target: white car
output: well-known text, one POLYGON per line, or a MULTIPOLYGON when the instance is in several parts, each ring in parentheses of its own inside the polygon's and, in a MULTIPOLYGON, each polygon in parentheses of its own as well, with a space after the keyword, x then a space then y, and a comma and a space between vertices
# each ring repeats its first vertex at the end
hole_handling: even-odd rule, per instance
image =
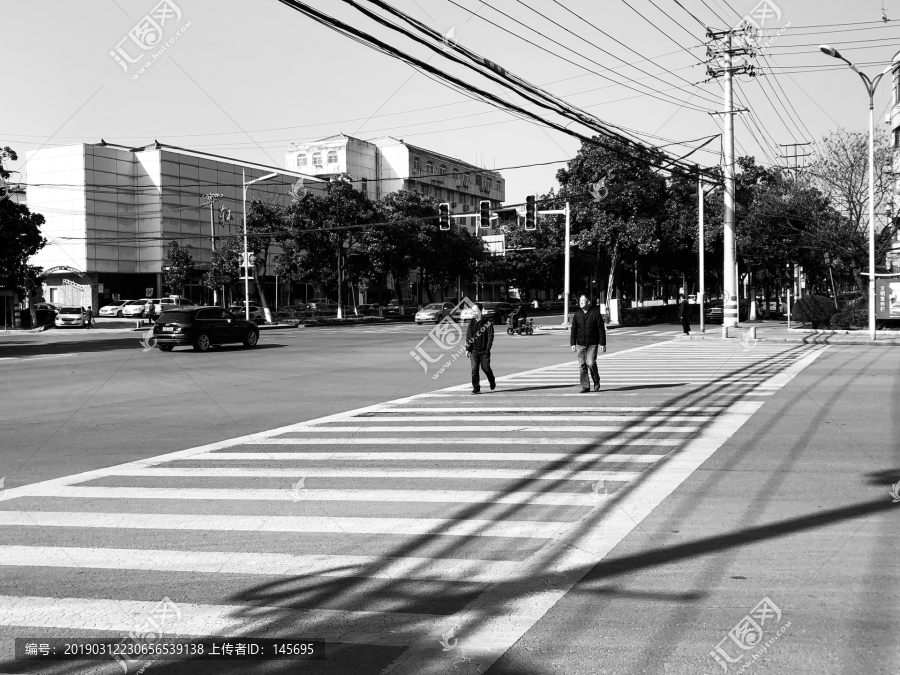
POLYGON ((92 314, 91 310, 76 306, 65 306, 59 308, 54 321, 56 327, 65 327, 92 328, 92 314))
POLYGON ((415 313, 415 320, 418 326, 424 323, 439 323, 445 317, 449 317, 455 321, 459 315, 458 312, 454 312, 454 304, 447 302, 430 303, 415 313))
MULTIPOLYGON (((265 314, 261 306, 253 303, 249 303, 249 320, 256 322, 265 322, 265 314)), ((241 318, 246 318, 245 307, 244 303, 234 304, 228 308, 230 312, 241 318)))
POLYGON ((188 310, 196 308, 197 305, 188 299, 176 297, 164 297, 154 302, 154 312, 157 316, 162 314, 163 312, 175 310, 188 310))
POLYGON ((157 303, 158 299, 129 300, 121 309, 123 317, 138 318, 144 315, 148 303, 151 302, 157 303))
POLYGON ((124 316, 122 309, 129 301, 125 300, 119 300, 117 301, 113 301, 106 305, 100 308, 99 313, 98 311, 99 316, 110 317, 120 317, 124 316))

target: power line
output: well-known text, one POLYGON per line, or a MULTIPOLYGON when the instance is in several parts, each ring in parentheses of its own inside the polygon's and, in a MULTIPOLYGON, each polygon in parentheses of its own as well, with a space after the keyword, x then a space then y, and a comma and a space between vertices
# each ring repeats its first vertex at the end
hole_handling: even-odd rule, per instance
MULTIPOLYGON (((679 99, 670 95, 671 101, 638 90, 624 83, 616 81, 599 72, 590 69, 517 34, 494 22, 479 15, 475 15, 480 19, 494 26, 518 39, 579 68, 621 86, 625 87, 642 94, 670 104, 676 103, 681 106, 690 105, 679 99)), ((484 1, 484 5, 521 26, 549 41, 565 49, 606 70, 611 70, 608 67, 572 49, 489 4, 484 1)), ((636 80, 623 74, 619 74, 628 81, 639 85, 658 93, 654 88, 641 84, 636 80)), ((453 0, 447 0, 452 4, 466 11, 472 12, 453 0)), ((697 106, 692 106, 697 112, 706 112, 706 110, 697 106)), ((628 65, 632 65, 611 54, 610 55, 628 65)), ((635 69, 645 74, 647 72, 635 67, 635 69)), ((596 48, 608 54, 604 49, 596 48)), ((656 77, 648 73, 648 77, 656 77)), ((662 80, 666 85, 671 84, 662 80)))

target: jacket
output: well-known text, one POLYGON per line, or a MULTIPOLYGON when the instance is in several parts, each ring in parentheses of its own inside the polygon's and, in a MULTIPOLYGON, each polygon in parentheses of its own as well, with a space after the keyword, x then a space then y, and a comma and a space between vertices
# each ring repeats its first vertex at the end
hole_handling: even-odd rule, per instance
POLYGON ((590 307, 586 312, 580 308, 574 311, 572 316, 570 346, 578 345, 585 346, 597 345, 606 346, 606 332, 603 317, 600 311, 594 307, 590 307))
POLYGON ((467 329, 466 342, 466 351, 482 353, 490 353, 494 338, 494 329, 493 325, 489 319, 483 317, 480 322, 470 321, 467 329))
POLYGON ((682 321, 690 317, 690 306, 689 301, 685 300, 679 303, 678 314, 678 319, 682 321))

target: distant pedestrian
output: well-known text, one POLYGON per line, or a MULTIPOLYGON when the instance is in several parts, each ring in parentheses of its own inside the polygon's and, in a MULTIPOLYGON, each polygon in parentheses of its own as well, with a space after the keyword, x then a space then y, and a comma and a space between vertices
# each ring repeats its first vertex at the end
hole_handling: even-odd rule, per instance
POLYGON ((154 311, 155 307, 154 303, 152 299, 148 299, 144 311, 149 323, 152 323, 154 319, 154 311))
POLYGON ((496 383, 490 362, 490 354, 494 338, 494 332, 493 323, 483 315, 483 304, 475 303, 472 308, 473 316, 467 328, 466 343, 466 355, 470 359, 472 378, 472 394, 480 394, 480 376, 479 369, 483 370, 488 379, 491 391, 495 389, 496 383))
POLYGON ((690 317, 691 309, 688 301, 683 294, 679 294, 679 298, 678 317, 682 326, 685 335, 690 335, 690 317))
POLYGON ((535 309, 539 309, 540 305, 540 304, 537 298, 533 302, 533 308, 535 309))
POLYGON ((588 298, 582 294, 579 299, 580 309, 572 313, 570 344, 573 352, 577 352, 580 372, 581 393, 588 393, 590 389, 589 373, 593 380, 595 392, 600 390, 599 373, 596 362, 598 352, 606 353, 606 331, 603 316, 598 308, 590 306, 588 298))

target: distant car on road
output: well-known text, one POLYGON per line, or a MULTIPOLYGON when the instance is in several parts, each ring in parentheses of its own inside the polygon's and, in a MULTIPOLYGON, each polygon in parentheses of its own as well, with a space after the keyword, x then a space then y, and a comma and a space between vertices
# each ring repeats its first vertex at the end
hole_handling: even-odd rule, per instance
POLYGON ((124 315, 122 310, 124 305, 130 301, 127 300, 117 300, 109 303, 100 308, 98 315, 105 317, 123 317, 124 315))
POLYGON ((54 323, 56 327, 75 327, 88 329, 92 327, 92 322, 93 318, 91 310, 83 307, 75 306, 66 306, 58 308, 54 323))
MULTIPOLYGON (((265 322, 265 315, 262 307, 253 303, 249 303, 249 312, 250 320, 256 322, 265 322)), ((229 309, 230 312, 241 317, 245 317, 245 307, 244 303, 234 303, 229 309)))
POLYGON ((723 307, 719 306, 709 308, 706 312, 706 319, 710 321, 722 321, 724 318, 724 312, 723 307))
POLYGON ((258 343, 259 330, 256 324, 251 321, 247 321, 219 307, 201 307, 196 309, 167 311, 154 323, 153 334, 160 351, 171 351, 176 346, 192 346, 195 351, 205 352, 211 348, 230 343, 242 343, 246 347, 254 347, 258 343))
POLYGON ((424 307, 415 314, 415 320, 418 326, 426 322, 438 324, 446 317, 452 317, 454 308, 453 304, 448 302, 430 303, 424 307))
MULTIPOLYGON (((482 302, 483 310, 483 315, 496 325, 506 323, 508 315, 514 310, 513 306, 509 303, 503 302, 482 302)), ((460 320, 464 322, 473 320, 473 310, 470 308, 464 308, 460 314, 460 320)))

